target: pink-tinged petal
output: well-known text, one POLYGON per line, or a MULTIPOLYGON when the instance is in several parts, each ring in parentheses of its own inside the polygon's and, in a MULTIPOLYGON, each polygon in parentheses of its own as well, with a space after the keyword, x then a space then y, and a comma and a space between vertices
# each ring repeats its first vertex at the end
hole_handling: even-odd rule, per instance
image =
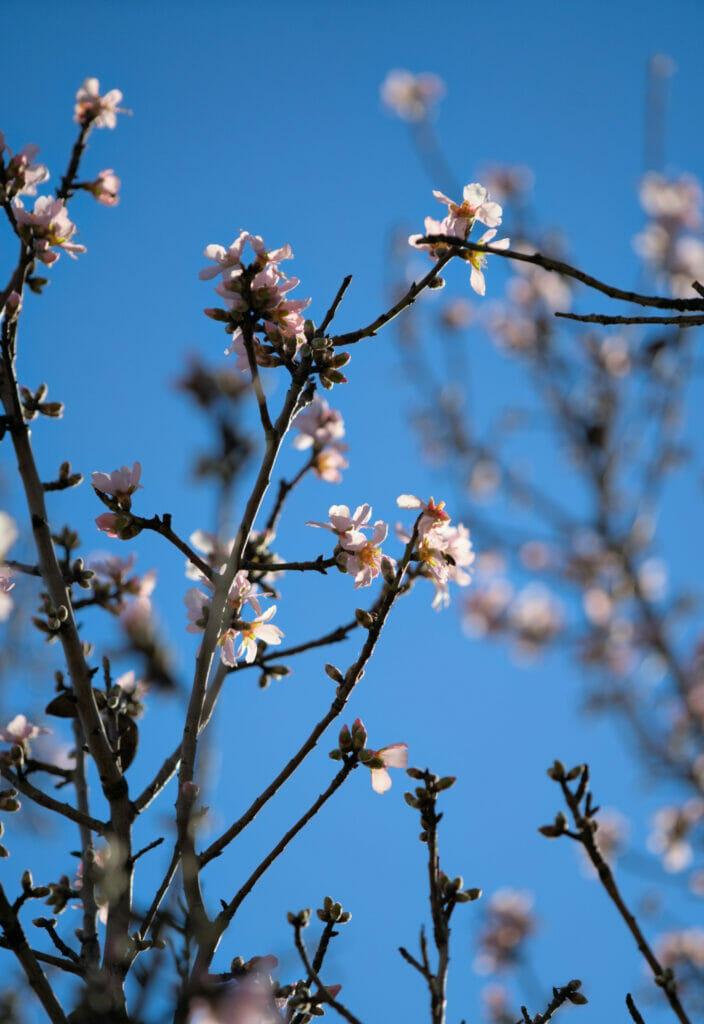
POLYGON ((494 249, 499 249, 504 250, 510 248, 510 238, 507 237, 499 240, 492 244, 494 249))
POLYGON ((397 505, 402 508, 409 509, 418 509, 424 507, 424 503, 416 496, 408 494, 402 494, 397 499, 397 505))
POLYGON ((235 667, 237 662, 234 645, 234 636, 237 634, 229 633, 222 638, 221 643, 221 661, 229 667, 235 667))
POLYGON ((374 530, 369 542, 373 547, 377 547, 385 540, 388 533, 388 525, 382 521, 377 521, 374 525, 374 530))
POLYGON ((483 273, 472 265, 470 277, 470 283, 473 290, 479 295, 484 296, 485 294, 485 281, 483 273))
POLYGON ((454 201, 438 190, 433 190, 433 196, 441 202, 449 206, 455 205, 454 201))
POLYGON ((481 209, 477 213, 477 219, 488 226, 495 227, 502 223, 502 209, 501 205, 493 201, 482 203, 481 209))
POLYGON ((378 751, 379 756, 381 756, 386 766, 396 768, 403 768, 407 767, 408 761, 408 744, 404 743, 394 743, 385 747, 378 751))
POLYGON ((356 528, 360 528, 363 524, 367 523, 371 515, 372 510, 371 506, 366 503, 357 507, 352 518, 352 523, 356 528))
POLYGON ((497 233, 496 229, 492 229, 485 232, 478 240, 478 244, 482 245, 490 243, 491 239, 493 239, 497 233))
POLYGON ((284 634, 276 625, 265 625, 259 627, 256 632, 257 638, 268 644, 275 645, 280 645, 284 634))
POLYGON ((383 794, 391 788, 392 783, 390 775, 384 767, 379 769, 371 769, 371 781, 373 790, 379 794, 383 794))

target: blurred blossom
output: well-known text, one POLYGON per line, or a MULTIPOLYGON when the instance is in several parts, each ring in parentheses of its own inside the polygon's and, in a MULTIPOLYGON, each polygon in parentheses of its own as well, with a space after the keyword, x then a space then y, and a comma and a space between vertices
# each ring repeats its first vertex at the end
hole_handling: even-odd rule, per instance
POLYGON ((701 982, 700 972, 704 969, 704 928, 697 927, 662 933, 655 942, 655 953, 663 967, 676 969, 678 985, 681 987, 687 980, 695 978, 701 982))
POLYGON ((639 197, 644 211, 653 219, 673 222, 678 225, 691 228, 696 227, 701 223, 702 190, 698 180, 694 176, 685 174, 677 178, 669 179, 657 172, 647 172, 643 178, 639 190, 639 197))
POLYGON ((484 1009, 485 1019, 491 1024, 514 1024, 516 1017, 516 1012, 511 1010, 508 991, 504 986, 497 984, 485 985, 481 992, 481 997, 484 1009))
POLYGON ((631 368, 631 361, 627 341, 622 335, 611 335, 603 340, 600 347, 600 357, 604 367, 610 375, 621 378, 627 375, 631 368))
POLYGON ((553 640, 562 628, 564 620, 563 606, 557 597, 541 583, 530 583, 518 593, 509 610, 510 624, 516 632, 522 649, 531 653, 553 640))
POLYGON ((446 89, 443 80, 437 75, 427 72, 415 75, 404 69, 390 70, 381 86, 380 91, 382 100, 388 108, 403 119, 412 122, 420 121, 428 117, 435 104, 444 97, 446 89))
MULTIPOLYGON (((598 826, 595 836, 597 846, 604 859, 612 866, 624 853, 628 843, 630 824, 627 818, 615 809, 603 808, 599 811, 596 819, 598 826)), ((583 874, 591 878, 598 878, 597 873, 583 847, 580 843, 578 850, 583 874)))
POLYGON ((524 165, 489 165, 482 173, 482 177, 486 182, 489 189, 496 197, 499 202, 506 203, 524 199, 526 194, 534 187, 534 174, 531 168, 524 165))
POLYGON ((657 811, 653 818, 653 829, 647 843, 649 849, 661 857, 663 865, 668 872, 676 873, 683 870, 689 866, 693 857, 693 849, 691 843, 691 833, 704 817, 704 799, 693 798, 680 807, 672 806, 664 807, 657 811))
POLYGON ((451 331, 460 330, 466 327, 473 321, 475 316, 474 307, 471 302, 463 298, 459 298, 445 304, 442 309, 440 315, 440 323, 443 328, 451 331))
POLYGON ((603 627, 607 624, 611 616, 613 609, 613 604, 611 599, 606 591, 598 587, 590 587, 584 592, 582 600, 584 611, 588 619, 592 624, 603 627))
POLYGON ((506 888, 496 891, 488 903, 485 922, 479 937, 479 953, 474 963, 474 970, 480 974, 486 974, 517 964, 523 951, 522 946, 527 937, 535 931, 536 923, 532 910, 533 906, 533 898, 530 893, 506 888))
POLYGON ((553 554, 548 544, 538 541, 530 541, 523 544, 519 551, 519 556, 522 563, 526 568, 535 571, 546 569, 550 564, 553 554))
POLYGON ((500 469, 492 459, 482 458, 477 460, 472 468, 467 485, 469 492, 475 500, 488 500, 495 494, 499 487, 501 480, 500 469))
POLYGON ((654 601, 661 600, 665 593, 667 581, 667 567, 662 559, 652 557, 643 562, 639 567, 637 574, 639 584, 647 600, 654 601))
POLYGON ((463 603, 462 620, 463 629, 470 637, 478 638, 497 631, 503 627, 504 621, 504 614, 513 595, 513 588, 508 580, 501 578, 495 578, 487 583, 477 585, 463 603))

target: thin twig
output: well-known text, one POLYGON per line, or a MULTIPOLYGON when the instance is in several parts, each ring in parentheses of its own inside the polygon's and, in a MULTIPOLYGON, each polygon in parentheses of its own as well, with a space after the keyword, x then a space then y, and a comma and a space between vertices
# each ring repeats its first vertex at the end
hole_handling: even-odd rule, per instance
POLYGON ((343 280, 334 299, 323 320, 315 332, 317 337, 322 337, 333 320, 344 295, 348 288, 352 280, 352 275, 347 275, 343 280))
POLYGON ((8 948, 12 950, 20 963, 31 987, 39 999, 52 1024, 67 1024, 67 1019, 43 972, 33 951, 28 944, 22 927, 7 898, 3 888, 0 883, 0 922, 8 948))
POLYGON ((594 323, 604 325, 627 324, 663 324, 685 328, 704 324, 704 316, 675 316, 671 317, 657 316, 650 317, 644 316, 636 316, 632 317, 597 314, 581 315, 565 312, 555 312, 555 316, 564 319, 586 323, 594 323))
POLYGON ((18 775, 9 768, 6 763, 0 762, 0 775, 8 781, 14 788, 37 804, 101 835, 106 835, 110 830, 109 824, 83 813, 68 803, 59 801, 45 793, 36 787, 23 776, 18 775))
POLYGON ((294 938, 295 944, 308 975, 318 987, 319 993, 325 1002, 335 1009, 337 1013, 352 1024, 361 1024, 360 1020, 331 994, 320 978, 315 968, 310 962, 302 936, 301 924, 297 922, 294 926, 294 938))

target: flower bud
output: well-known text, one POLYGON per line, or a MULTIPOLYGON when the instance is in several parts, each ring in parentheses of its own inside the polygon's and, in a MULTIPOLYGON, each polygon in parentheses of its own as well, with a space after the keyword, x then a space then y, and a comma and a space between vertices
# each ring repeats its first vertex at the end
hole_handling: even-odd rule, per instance
POLYGON ((338 684, 344 683, 344 678, 340 670, 333 665, 328 662, 325 666, 325 671, 329 678, 338 684))
POLYGON ((374 626, 375 620, 374 615, 364 609, 358 608, 355 611, 355 618, 360 626, 368 630, 374 626))

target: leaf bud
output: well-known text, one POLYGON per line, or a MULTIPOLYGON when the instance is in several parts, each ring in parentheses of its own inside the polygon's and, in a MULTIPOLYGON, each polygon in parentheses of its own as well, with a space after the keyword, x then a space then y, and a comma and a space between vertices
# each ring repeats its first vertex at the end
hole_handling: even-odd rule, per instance
POLYGON ((288 666, 282 665, 273 665, 267 669, 269 674, 277 678, 284 678, 292 674, 292 670, 288 666))
POLYGON ((23 872, 22 876, 21 881, 22 888, 25 893, 32 890, 33 886, 33 879, 31 871, 28 869, 23 872))
POLYGON ((368 630, 373 627, 375 620, 374 615, 362 608, 357 608, 355 611, 355 618, 360 626, 368 630))
POLYGON ((564 779, 565 773, 565 768, 562 762, 556 759, 551 767, 547 771, 548 776, 555 781, 560 781, 564 779))
POLYGON ((333 665, 328 662, 325 666, 325 671, 329 678, 338 684, 344 683, 344 678, 340 670, 333 665))

